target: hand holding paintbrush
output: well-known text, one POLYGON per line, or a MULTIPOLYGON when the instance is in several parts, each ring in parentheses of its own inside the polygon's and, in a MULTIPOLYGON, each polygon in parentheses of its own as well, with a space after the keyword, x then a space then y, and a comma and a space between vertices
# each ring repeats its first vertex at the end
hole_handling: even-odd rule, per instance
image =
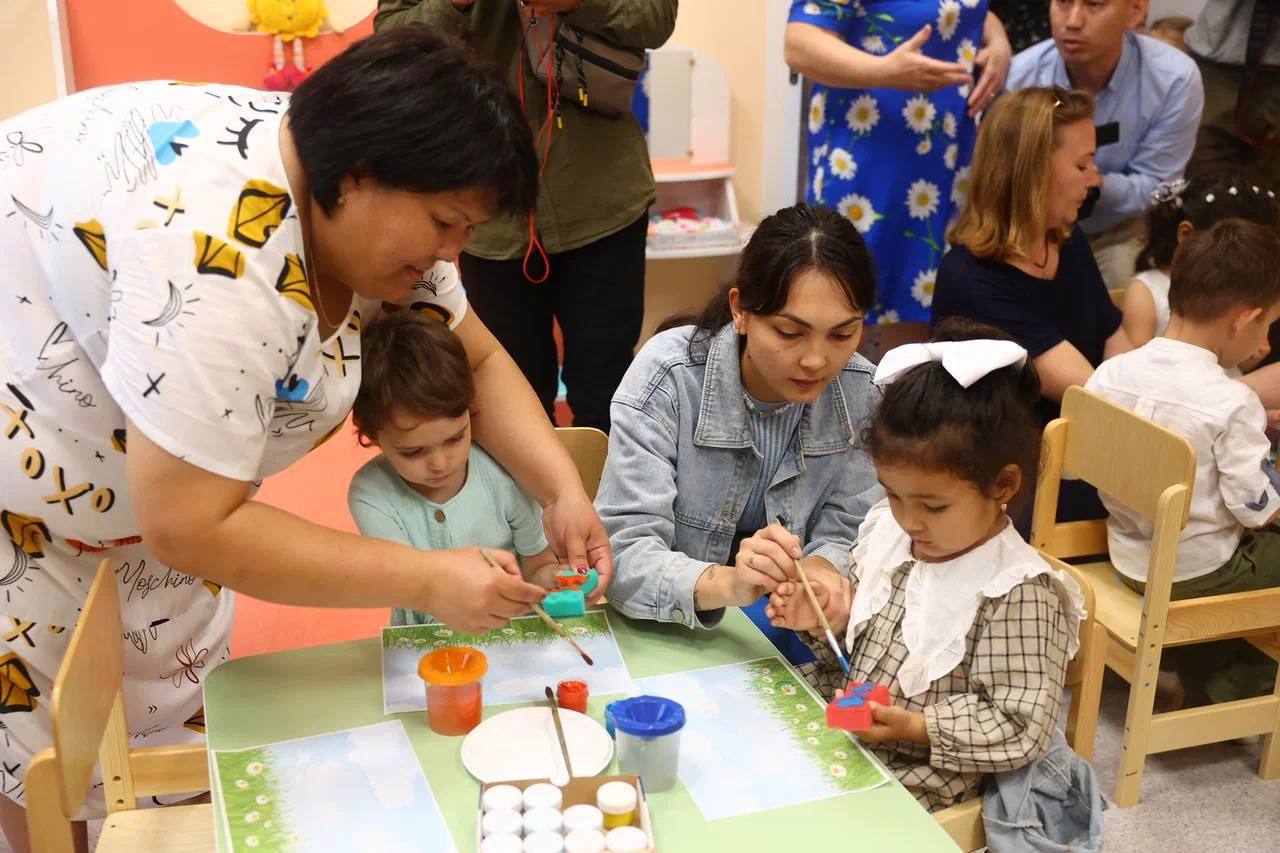
MULTIPOLYGON (((590 666, 594 665, 592 658, 567 634, 562 626, 549 616, 541 606, 535 603, 530 606, 536 614, 559 636, 571 645, 586 663, 590 666)), ((494 569, 501 572, 503 570, 487 552, 481 549, 481 554, 485 561, 494 569)))
MULTIPOLYGON (((847 679, 850 675, 850 666, 843 653, 826 616, 823 607, 819 602, 800 559, 793 558, 794 567, 808 599, 824 632, 829 645, 836 656, 840 666, 847 679)), ((785 519, 778 515, 777 520, 781 526, 786 527, 785 519)))

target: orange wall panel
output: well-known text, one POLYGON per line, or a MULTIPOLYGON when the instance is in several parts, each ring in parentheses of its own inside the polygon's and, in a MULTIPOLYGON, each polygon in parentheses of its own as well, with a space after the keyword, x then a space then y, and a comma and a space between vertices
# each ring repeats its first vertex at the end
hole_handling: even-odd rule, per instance
MULTIPOLYGON (((136 80, 161 79, 220 82, 261 88, 272 58, 272 41, 269 35, 231 35, 207 27, 185 13, 171 0, 75 0, 66 4, 76 87, 80 89, 136 80)), ((307 65, 316 67, 372 31, 372 14, 355 26, 342 33, 326 33, 305 42, 307 65)), ((291 49, 286 45, 286 57, 291 57, 291 49)))

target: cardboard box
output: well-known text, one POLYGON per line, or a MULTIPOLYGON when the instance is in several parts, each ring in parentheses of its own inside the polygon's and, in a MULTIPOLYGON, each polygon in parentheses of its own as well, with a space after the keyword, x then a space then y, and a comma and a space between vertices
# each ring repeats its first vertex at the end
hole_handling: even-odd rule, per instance
MULTIPOLYGON (((600 786, 608 782, 619 781, 631 784, 637 790, 637 821, 634 825, 641 829, 647 836, 649 845, 648 853, 656 853, 656 846, 649 812, 642 783, 638 776, 630 775, 610 775, 591 777, 576 777, 571 779, 568 784, 562 787, 562 811, 573 805, 584 804, 595 805, 597 792, 600 786)), ((477 810, 475 844, 478 852, 482 839, 481 819, 483 814, 483 794, 489 788, 498 785, 512 785, 522 791, 530 785, 551 781, 547 779, 533 779, 516 781, 487 783, 481 786, 477 810)))

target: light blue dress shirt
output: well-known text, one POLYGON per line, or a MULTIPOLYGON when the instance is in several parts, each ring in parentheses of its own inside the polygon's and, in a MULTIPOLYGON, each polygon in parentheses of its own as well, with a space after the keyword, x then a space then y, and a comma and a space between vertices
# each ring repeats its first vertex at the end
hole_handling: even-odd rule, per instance
MULTIPOLYGON (((1108 84, 1096 95, 1094 124, 1099 127, 1115 122, 1119 124, 1119 141, 1098 148, 1096 161, 1104 180, 1100 197, 1090 216, 1079 223, 1086 234, 1095 235, 1144 212, 1151 205, 1150 194, 1160 182, 1180 177, 1193 150, 1205 98, 1198 68, 1189 56, 1159 40, 1126 32, 1121 58, 1108 84)), ((1036 86, 1072 87, 1062 56, 1051 38, 1014 56, 1006 84, 1010 91, 1036 86)))

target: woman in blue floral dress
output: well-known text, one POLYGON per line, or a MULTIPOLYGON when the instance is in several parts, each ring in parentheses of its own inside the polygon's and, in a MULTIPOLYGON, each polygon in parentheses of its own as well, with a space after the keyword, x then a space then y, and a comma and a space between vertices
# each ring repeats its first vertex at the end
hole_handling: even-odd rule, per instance
MULTIPOLYGON (((927 324, 946 226, 963 204, 976 132, 974 117, 1002 89, 1012 51, 1000 21, 986 9, 987 0, 793 0, 786 42, 788 64, 815 82, 808 110, 809 149, 806 200, 833 207, 853 221, 871 247, 879 275, 879 304, 871 319, 881 324, 927 324)), ((917 328, 923 338, 924 326, 902 326, 903 335, 917 328)))

